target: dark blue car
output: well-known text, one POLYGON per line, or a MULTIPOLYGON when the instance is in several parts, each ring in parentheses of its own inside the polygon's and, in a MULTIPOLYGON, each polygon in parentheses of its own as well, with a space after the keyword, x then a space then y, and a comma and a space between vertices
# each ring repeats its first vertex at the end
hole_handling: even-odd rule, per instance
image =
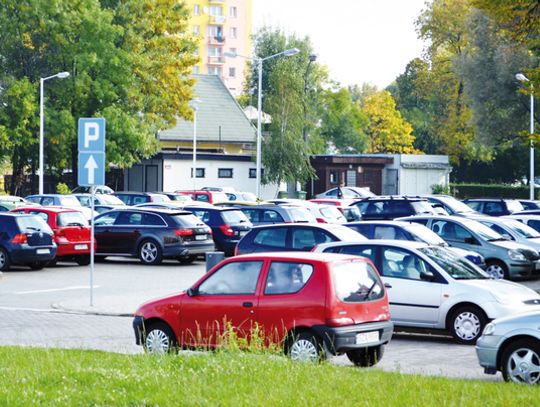
POLYGON ((0 213, 0 271, 7 270, 13 265, 25 265, 34 270, 42 269, 46 264, 55 258, 57 248, 53 240, 53 232, 49 226, 41 217, 34 215, 25 215, 10 213, 0 213))
POLYGON ((186 206, 184 209, 191 212, 199 218, 212 229, 216 250, 223 251, 228 256, 233 255, 237 245, 241 238, 245 235, 252 229, 253 225, 242 211, 237 208, 231 208, 191 206, 186 206))
POLYGON ((214 250, 214 243, 212 239, 210 228, 189 212, 181 210, 121 207, 103 213, 95 218, 95 234, 97 241, 96 257, 101 260, 108 256, 137 257, 145 264, 152 265, 161 263, 163 259, 176 259, 183 264, 188 264, 194 261, 198 256, 214 250))

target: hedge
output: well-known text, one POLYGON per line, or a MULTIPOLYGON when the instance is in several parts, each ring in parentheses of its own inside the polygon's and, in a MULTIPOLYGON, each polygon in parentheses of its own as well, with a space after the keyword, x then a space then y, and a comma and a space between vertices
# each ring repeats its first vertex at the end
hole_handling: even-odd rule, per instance
MULTIPOLYGON (((457 198, 461 199, 472 198, 504 198, 525 199, 529 199, 529 186, 517 186, 517 187, 506 184, 485 184, 451 183, 450 186, 452 194, 457 198)), ((536 188, 535 193, 536 199, 540 199, 540 188, 536 188)))

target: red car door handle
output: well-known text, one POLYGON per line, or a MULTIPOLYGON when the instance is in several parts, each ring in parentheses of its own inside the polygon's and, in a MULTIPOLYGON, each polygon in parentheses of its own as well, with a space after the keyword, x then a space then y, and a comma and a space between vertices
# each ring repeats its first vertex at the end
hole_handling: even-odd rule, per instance
POLYGON ((253 303, 251 302, 244 302, 243 304, 243 308, 244 307, 248 308, 253 307, 253 303))

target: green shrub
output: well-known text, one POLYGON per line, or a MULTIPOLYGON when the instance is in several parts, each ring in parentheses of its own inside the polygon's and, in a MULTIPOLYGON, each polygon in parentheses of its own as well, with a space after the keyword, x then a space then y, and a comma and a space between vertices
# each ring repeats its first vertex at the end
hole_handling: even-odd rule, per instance
POLYGON ((59 194, 70 194, 71 192, 70 188, 67 185, 67 184, 61 182, 56 185, 56 192, 59 194))
POLYGON ((451 189, 450 185, 446 185, 436 184, 431 186, 432 192, 433 194, 444 195, 452 195, 451 189))
MULTIPOLYGON (((529 186, 513 186, 506 184, 482 184, 464 183, 462 184, 450 184, 450 187, 453 192, 453 195, 457 198, 463 199, 470 198, 498 198, 521 199, 529 199, 529 186)), ((540 193, 539 189, 535 194, 538 199, 540 193)))

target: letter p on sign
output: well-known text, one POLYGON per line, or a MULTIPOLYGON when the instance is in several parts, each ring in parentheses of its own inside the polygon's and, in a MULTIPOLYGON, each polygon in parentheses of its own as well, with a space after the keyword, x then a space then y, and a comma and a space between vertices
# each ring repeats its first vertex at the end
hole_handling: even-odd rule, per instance
POLYGON ((84 148, 86 149, 90 149, 90 142, 92 141, 94 142, 100 139, 100 135, 99 133, 100 127, 96 122, 86 122, 82 125, 84 125, 84 148))

